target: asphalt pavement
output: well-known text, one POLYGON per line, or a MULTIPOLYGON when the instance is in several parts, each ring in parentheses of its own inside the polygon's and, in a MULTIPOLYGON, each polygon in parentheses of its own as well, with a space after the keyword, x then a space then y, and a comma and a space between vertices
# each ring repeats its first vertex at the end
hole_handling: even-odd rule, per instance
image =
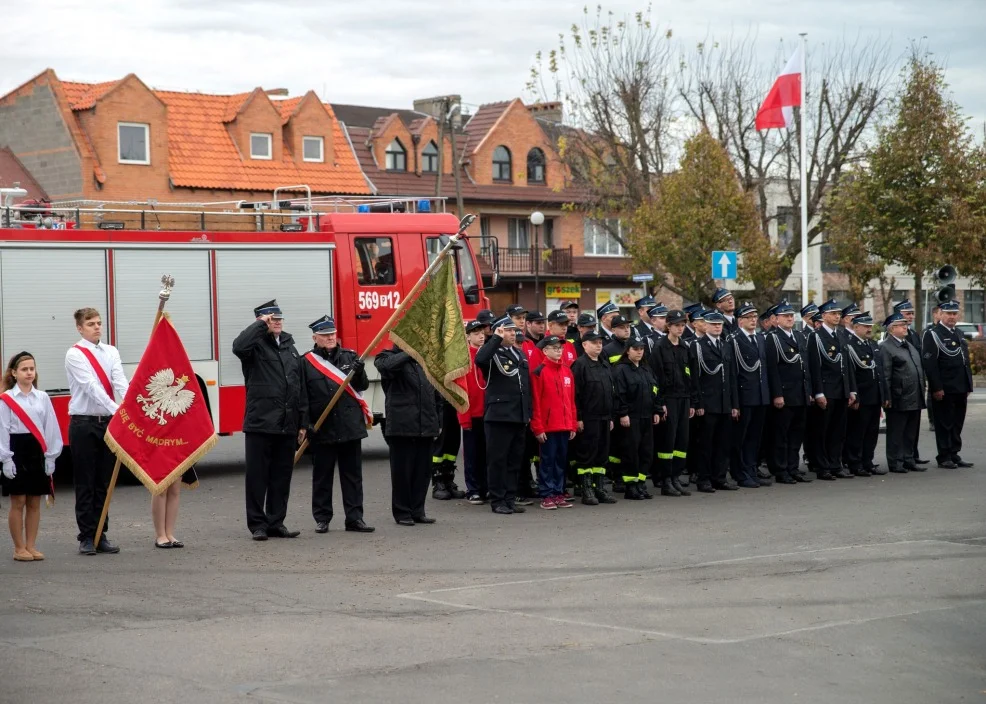
MULTIPOLYGON (((123 547, 119 555, 78 556, 70 490, 64 488, 53 509, 43 509, 40 545, 48 559, 32 564, 0 558, 0 702, 74 703, 399 702, 410 704, 665 702, 690 703, 919 704, 986 701, 986 394, 976 393, 970 406, 964 455, 976 468, 884 476, 590 507, 501 516, 461 501, 427 503, 437 525, 402 528, 390 518, 387 449, 376 431, 365 444, 366 521, 378 529, 372 536, 342 532, 341 507, 326 536, 313 533, 310 466, 305 459, 295 473, 287 526, 303 530, 297 540, 250 541, 243 514, 242 437, 226 438, 200 468, 201 488, 183 493, 178 535, 188 547, 168 551, 154 549, 148 495, 141 486, 122 486, 113 501, 110 536, 123 547)), ((924 423, 921 441, 924 456, 934 455, 934 438, 924 423)))

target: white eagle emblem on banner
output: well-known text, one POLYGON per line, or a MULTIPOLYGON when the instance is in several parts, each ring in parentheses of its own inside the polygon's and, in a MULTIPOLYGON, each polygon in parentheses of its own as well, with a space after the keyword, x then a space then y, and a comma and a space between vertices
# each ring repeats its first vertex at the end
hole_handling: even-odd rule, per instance
POLYGON ((147 417, 157 421, 159 425, 164 425, 168 422, 166 416, 176 417, 185 413, 191 408, 195 398, 195 392, 183 387, 189 382, 189 376, 183 375, 176 380, 172 368, 159 370, 151 376, 145 388, 149 396, 140 395, 136 397, 137 402, 142 404, 142 408, 147 417))

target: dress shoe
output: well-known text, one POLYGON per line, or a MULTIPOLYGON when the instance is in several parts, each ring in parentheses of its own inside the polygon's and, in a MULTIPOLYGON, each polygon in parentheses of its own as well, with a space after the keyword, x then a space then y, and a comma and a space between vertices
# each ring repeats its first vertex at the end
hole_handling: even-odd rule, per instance
POLYGON ((450 494, 452 499, 461 499, 465 498, 465 492, 461 490, 458 486, 454 481, 447 482, 447 489, 450 494))
POLYGON ((801 483, 810 483, 814 480, 805 474, 807 473, 799 472, 796 471, 789 474, 796 482, 801 483))
POLYGON ((876 475, 880 475, 880 476, 888 474, 888 469, 882 467, 878 463, 868 470, 871 474, 876 475))
POLYGON ((433 524, 437 522, 437 519, 436 519, 424 515, 420 516, 416 516, 412 517, 415 523, 424 524, 433 524))
POLYGON ((816 478, 820 480, 829 481, 836 481, 836 476, 829 472, 820 470, 816 474, 816 478))
POLYGON ((950 460, 944 461, 938 461, 938 468, 949 469, 956 469, 959 467, 955 463, 950 460))
POLYGON ((921 465, 925 465, 930 463, 930 460, 927 460, 919 458, 915 459, 915 464, 921 465))
POLYGON ((726 481, 727 482, 715 482, 711 485, 717 490, 726 491, 735 491, 739 489, 739 487, 726 481))
POLYGON ((291 531, 283 525, 281 525, 275 528, 268 528, 267 533, 269 537, 280 538, 295 538, 300 535, 300 531, 291 531))
POLYGON ((850 478, 854 477, 853 473, 849 472, 847 469, 843 468, 833 474, 834 477, 841 479, 850 478))
POLYGON ((690 496, 691 492, 683 488, 683 485, 681 485, 676 477, 672 477, 671 480, 672 485, 678 492, 682 496, 690 496))
POLYGON ((773 485, 775 481, 774 477, 769 475, 765 479, 764 477, 760 477, 758 472, 756 480, 760 487, 769 487, 773 485))
POLYGON ((253 531, 252 534, 252 539, 256 541, 265 541, 268 539, 267 530, 260 528, 253 531))
POLYGON ((775 481, 779 484, 793 485, 798 483, 797 480, 788 474, 779 474, 775 477, 775 481))
POLYGON ((974 466, 974 463, 964 461, 959 458, 955 458, 953 461, 957 467, 964 468, 970 468, 974 466))
POLYGON ((120 552, 120 548, 116 544, 109 540, 106 535, 102 535, 99 542, 96 547, 96 553, 115 554, 120 552))
POLYGON ((329 523, 326 521, 318 521, 316 525, 315 533, 319 534, 323 534, 329 532, 329 523))
POLYGON ((924 468, 919 469, 916 465, 904 462, 903 469, 910 471, 908 472, 919 471, 923 472, 927 470, 924 468))
POLYGON ((769 479, 773 478, 770 473, 761 469, 757 469, 757 480, 769 479))
POLYGON ((697 490, 701 493, 716 493, 715 487, 714 489, 710 482, 699 482, 697 485, 697 490))
POLYGON ((451 500, 452 495, 447 486, 443 481, 436 481, 433 487, 432 498, 438 500, 451 500))
POLYGON ((526 513, 526 509, 521 506, 515 505, 511 507, 512 513, 519 514, 526 513))
POLYGON ((515 512, 507 506, 501 506, 494 507, 492 510, 493 513, 501 515, 510 515, 515 512))
POLYGON ((361 518, 360 520, 345 523, 345 530, 349 532, 371 533, 375 531, 375 528, 367 525, 361 518))
POLYGON ((744 479, 737 484, 741 488, 746 488, 750 489, 755 488, 759 488, 761 484, 757 481, 752 479, 744 479))
POLYGON ((661 496, 678 497, 683 496, 679 490, 675 488, 671 479, 666 479, 662 481, 661 490, 661 496))
POLYGON ((894 473, 898 473, 902 474, 904 473, 908 473, 909 470, 905 468, 901 467, 891 467, 888 472, 894 473))
POLYGON ((864 469, 860 468, 860 469, 852 471, 853 476, 858 477, 868 477, 872 476, 870 472, 864 469))
POLYGON ((395 520, 398 525, 412 527, 415 525, 415 521, 410 518, 403 518, 395 520))
POLYGON ((79 553, 85 555, 95 555, 96 551, 93 540, 90 538, 85 538, 79 542, 79 553))

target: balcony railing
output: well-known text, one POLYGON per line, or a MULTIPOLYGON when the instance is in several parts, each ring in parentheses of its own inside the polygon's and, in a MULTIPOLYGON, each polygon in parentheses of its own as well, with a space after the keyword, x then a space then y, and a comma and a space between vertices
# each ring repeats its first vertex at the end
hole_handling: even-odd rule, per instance
MULTIPOLYGON (((533 246, 525 248, 499 248, 499 266, 501 274, 534 274, 536 264, 538 273, 544 275, 568 275, 572 273, 572 247, 564 248, 543 248, 537 249, 533 246)), ((488 267, 492 267, 492 256, 490 248, 484 247, 480 249, 480 261, 488 267)))

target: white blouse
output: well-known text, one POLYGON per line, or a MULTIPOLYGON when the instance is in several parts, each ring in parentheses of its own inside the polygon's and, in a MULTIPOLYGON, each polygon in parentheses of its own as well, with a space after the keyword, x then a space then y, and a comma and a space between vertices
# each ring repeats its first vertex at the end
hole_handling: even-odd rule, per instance
MULTIPOLYGON (((33 389, 25 395, 17 386, 5 392, 26 411, 42 433, 47 445, 46 460, 53 461, 59 456, 63 448, 62 437, 53 406, 47 392, 33 389)), ((5 402, 0 402, 0 462, 9 462, 14 455, 10 447, 10 435, 30 432, 5 402)))

